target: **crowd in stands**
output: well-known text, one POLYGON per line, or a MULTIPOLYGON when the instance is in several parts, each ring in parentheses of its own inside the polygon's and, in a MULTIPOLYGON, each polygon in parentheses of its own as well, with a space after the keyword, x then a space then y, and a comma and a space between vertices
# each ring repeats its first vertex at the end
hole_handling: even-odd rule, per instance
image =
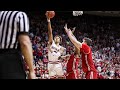
MULTIPOLYGON (((61 45, 65 47, 66 47, 66 53, 69 54, 73 53, 73 45, 68 38, 64 30, 64 27, 65 23, 68 23, 68 27, 72 28, 73 27, 75 26, 76 28, 76 32, 75 30, 74 34, 79 41, 82 42, 83 37, 88 37, 92 39, 93 43, 91 46, 93 53, 93 58, 95 65, 95 66, 98 71, 98 75, 99 79, 120 79, 120 37, 119 24, 120 20, 113 17, 102 17, 98 16, 86 15, 75 17, 67 17, 63 15, 61 16, 56 16, 51 20, 53 31, 53 36, 54 36, 58 34, 59 35, 63 37, 61 45)), ((47 46, 48 40, 48 36, 47 21, 45 15, 32 15, 30 19, 30 38, 32 43, 34 59, 34 63, 36 74, 36 76, 40 79, 49 79, 48 74, 47 66, 48 60, 48 54, 47 56, 48 51, 47 46)), ((80 71, 80 79, 85 79, 83 71, 82 72, 81 61, 80 63, 79 69, 80 71)), ((65 64, 66 66, 66 61, 63 61, 64 71, 66 74, 66 69, 65 64)))

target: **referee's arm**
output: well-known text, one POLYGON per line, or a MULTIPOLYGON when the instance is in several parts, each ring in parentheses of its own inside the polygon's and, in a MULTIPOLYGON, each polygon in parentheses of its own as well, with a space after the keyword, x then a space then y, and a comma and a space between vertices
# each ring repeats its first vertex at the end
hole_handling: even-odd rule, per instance
POLYGON ((35 79, 36 78, 34 70, 33 62, 33 58, 32 45, 30 39, 28 35, 29 31, 29 24, 27 15, 23 12, 22 11, 19 15, 18 20, 19 31, 17 32, 19 33, 18 40, 20 44, 21 50, 24 57, 24 59, 26 62, 29 68, 29 78, 31 79, 35 79))

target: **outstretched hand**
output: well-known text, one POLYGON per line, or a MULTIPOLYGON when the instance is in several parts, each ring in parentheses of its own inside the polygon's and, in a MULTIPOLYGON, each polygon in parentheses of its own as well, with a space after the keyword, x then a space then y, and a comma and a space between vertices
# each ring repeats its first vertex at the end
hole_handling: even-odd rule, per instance
POLYGON ((70 29, 68 29, 67 24, 65 24, 64 28, 67 34, 72 30, 70 29))
POLYGON ((75 30, 76 27, 72 28, 74 29, 72 31, 69 27, 69 30, 66 23, 64 27, 64 28, 67 34, 73 34, 75 30))
POLYGON ((65 24, 64 28, 67 33, 68 27, 67 29, 67 24, 65 24))
POLYGON ((72 33, 74 33, 76 28, 75 26, 72 30, 72 33))

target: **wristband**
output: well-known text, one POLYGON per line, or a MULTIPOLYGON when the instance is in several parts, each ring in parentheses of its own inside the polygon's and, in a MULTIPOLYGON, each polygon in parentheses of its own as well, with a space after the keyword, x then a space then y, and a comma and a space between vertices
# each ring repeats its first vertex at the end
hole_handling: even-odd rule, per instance
POLYGON ((50 22, 50 19, 47 19, 47 22, 50 22))

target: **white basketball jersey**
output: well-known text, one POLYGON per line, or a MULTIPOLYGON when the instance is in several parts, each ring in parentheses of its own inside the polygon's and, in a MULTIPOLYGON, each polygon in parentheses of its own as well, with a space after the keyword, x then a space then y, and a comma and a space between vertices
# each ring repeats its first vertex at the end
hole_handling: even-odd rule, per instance
POLYGON ((57 46, 54 41, 53 42, 50 47, 50 50, 51 48, 52 52, 48 49, 48 60, 51 61, 58 61, 58 57, 61 56, 60 50, 61 46, 59 46, 61 45, 57 46))

